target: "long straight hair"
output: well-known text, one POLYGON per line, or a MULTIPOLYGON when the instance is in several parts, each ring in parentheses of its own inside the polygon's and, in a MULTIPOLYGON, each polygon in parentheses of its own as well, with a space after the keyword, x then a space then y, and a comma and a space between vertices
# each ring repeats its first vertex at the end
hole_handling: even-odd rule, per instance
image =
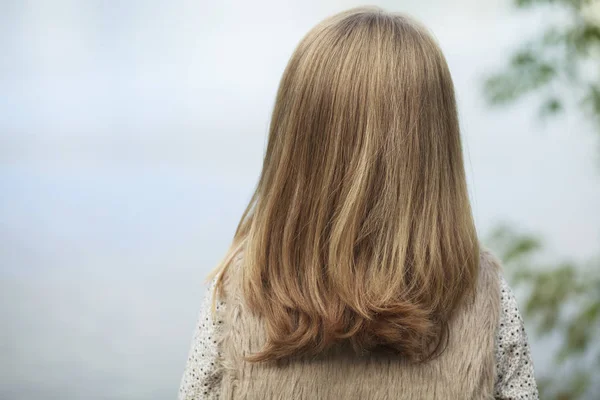
POLYGON ((265 361, 321 353, 336 344, 349 343, 359 354, 383 347, 417 363, 443 353, 447 339, 449 318, 463 300, 473 294, 479 271, 479 246, 468 197, 453 84, 445 58, 426 28, 404 15, 388 13, 378 8, 357 8, 332 16, 314 27, 298 45, 283 74, 275 102, 261 177, 240 222, 227 255, 214 272, 217 277, 216 296, 222 294, 224 278, 236 259, 240 258, 242 292, 246 306, 263 320, 267 337, 263 351, 246 356, 249 361, 265 361))

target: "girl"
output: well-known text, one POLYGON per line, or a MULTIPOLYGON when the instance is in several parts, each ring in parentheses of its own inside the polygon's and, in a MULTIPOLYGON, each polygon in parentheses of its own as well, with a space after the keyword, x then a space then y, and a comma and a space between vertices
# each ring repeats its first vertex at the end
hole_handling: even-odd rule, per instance
POLYGON ((513 295, 500 274, 498 260, 480 247, 469 203, 453 84, 445 58, 427 30, 412 19, 373 8, 358 8, 330 17, 311 30, 296 49, 282 77, 272 117, 262 173, 255 192, 239 224, 229 252, 215 272, 201 315, 180 390, 180 399, 501 399, 538 397, 525 331, 513 295))

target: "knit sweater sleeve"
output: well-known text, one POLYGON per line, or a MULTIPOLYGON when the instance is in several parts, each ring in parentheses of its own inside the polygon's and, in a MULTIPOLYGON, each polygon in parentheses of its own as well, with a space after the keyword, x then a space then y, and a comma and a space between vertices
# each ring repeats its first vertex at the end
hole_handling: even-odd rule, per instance
POLYGON ((496 357, 496 371, 495 398, 499 400, 512 399, 539 399, 538 391, 534 375, 534 370, 527 336, 522 318, 519 312, 515 297, 504 277, 500 276, 500 290, 501 302, 500 319, 496 337, 495 349, 496 357))
POLYGON ((212 313, 212 295, 215 285, 214 279, 204 295, 201 308, 184 372, 180 386, 178 400, 192 400, 219 399, 218 395, 221 377, 221 373, 218 367, 217 359, 219 354, 216 339, 222 329, 222 320, 219 319, 224 307, 223 303, 218 302, 216 306, 216 318, 212 313))

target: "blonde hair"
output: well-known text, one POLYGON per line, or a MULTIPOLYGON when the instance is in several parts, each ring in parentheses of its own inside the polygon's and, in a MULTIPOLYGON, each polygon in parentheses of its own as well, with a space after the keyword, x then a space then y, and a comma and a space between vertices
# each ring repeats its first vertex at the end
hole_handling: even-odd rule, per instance
POLYGON ((426 29, 408 17, 374 8, 357 8, 332 16, 314 27, 298 45, 283 74, 274 107, 262 172, 255 192, 242 217, 227 256, 217 268, 217 295, 222 294, 224 277, 239 254, 244 299, 249 309, 263 319, 268 340, 261 352, 247 356, 248 361, 275 360, 294 356, 318 354, 335 344, 348 343, 358 352, 387 348, 413 361, 425 361, 444 351, 450 316, 465 297, 474 291, 479 269, 479 246, 468 197, 452 78, 441 50, 426 29))

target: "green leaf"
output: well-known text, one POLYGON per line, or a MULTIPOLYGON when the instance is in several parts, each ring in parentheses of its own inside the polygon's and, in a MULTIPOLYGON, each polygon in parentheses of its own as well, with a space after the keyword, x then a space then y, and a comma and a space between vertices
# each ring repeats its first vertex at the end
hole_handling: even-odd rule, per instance
POLYGON ((537 61, 537 58, 530 49, 522 49, 513 56, 511 60, 511 64, 516 67, 521 67, 534 65, 537 61))
POLYGON ((553 97, 545 101, 542 105, 540 110, 540 114, 543 116, 547 116, 556 114, 563 110, 563 108, 562 104, 558 99, 553 97))

